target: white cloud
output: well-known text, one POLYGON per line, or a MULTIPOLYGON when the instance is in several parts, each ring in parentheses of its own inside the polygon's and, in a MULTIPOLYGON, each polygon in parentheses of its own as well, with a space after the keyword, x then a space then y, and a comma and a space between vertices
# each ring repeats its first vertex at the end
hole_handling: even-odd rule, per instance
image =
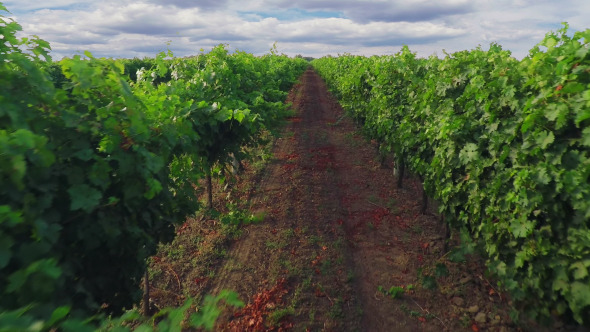
POLYGON ((85 0, 41 0, 43 1, 35 0, 5 0, 1 2, 12 12, 18 12, 34 10, 55 8, 76 7, 87 7, 96 2, 95 1, 85 0))
POLYGON ((427 56, 435 52, 440 54, 443 48, 452 52, 497 42, 521 57, 550 30, 559 28, 562 21, 569 21, 573 29, 580 30, 589 28, 587 19, 590 15, 590 2, 583 0, 571 0, 568 6, 549 0, 394 0, 304 0, 295 2, 291 0, 205 0, 201 1, 177 0, 105 0, 100 2, 81 0, 9 0, 4 2, 28 35, 35 34, 51 43, 54 57, 68 56, 87 49, 98 55, 115 57, 152 56, 166 48, 169 41, 176 55, 181 56, 197 53, 201 48, 207 49, 219 43, 229 43, 231 47, 255 53, 266 53, 276 40, 281 50, 291 55, 298 54, 317 56, 341 53, 375 54, 396 52, 406 43, 421 56, 427 56))

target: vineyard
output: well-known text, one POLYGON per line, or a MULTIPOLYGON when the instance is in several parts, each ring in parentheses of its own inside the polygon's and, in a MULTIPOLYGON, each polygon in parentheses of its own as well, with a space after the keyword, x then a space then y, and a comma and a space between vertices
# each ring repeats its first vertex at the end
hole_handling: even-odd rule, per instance
POLYGON ((139 281, 144 274, 146 258, 154 254, 158 242, 172 240, 175 224, 200 208, 196 190, 200 179, 205 178, 210 193, 212 178, 222 176, 221 168, 233 159, 245 159, 243 147, 259 144, 262 131, 273 131, 288 112, 284 100, 288 90, 308 64, 304 61, 273 54, 260 57, 238 52, 230 55, 223 45, 193 58, 181 59, 166 53, 144 63, 94 58, 90 53, 53 63, 48 56, 49 44, 39 39, 16 38, 20 27, 16 22, 1 19, 3 42, 0 48, 0 77, 2 110, 0 114, 1 196, 0 215, 0 292, 4 323, 17 319, 21 329, 31 326, 52 327, 68 315, 71 329, 106 304, 111 313, 129 307, 140 298, 139 281), (135 81, 124 72, 137 68, 135 81))
POLYGON ((463 328, 514 326, 521 315, 549 327, 553 319, 588 326, 590 311, 590 30, 569 34, 566 27, 548 35, 520 62, 499 45, 421 59, 405 47, 395 56, 336 56, 307 61, 278 54, 275 47, 265 56, 230 51, 222 45, 188 58, 177 58, 169 50, 151 59, 96 59, 90 52, 53 62, 48 43, 38 38, 19 37, 22 29, 17 22, 0 15, 0 179, 0 331, 179 330, 215 327, 225 330, 343 330, 384 328, 379 318, 390 314, 400 330, 454 330, 464 318, 463 328), (471 256, 482 257, 486 280, 484 292, 506 292, 499 301, 512 310, 511 317, 493 323, 436 310, 434 300, 461 302, 441 291, 461 266, 471 256), (189 245, 221 235, 225 223, 248 234, 215 242, 218 257, 236 260, 238 268, 210 259, 206 276, 193 262, 202 246, 183 256, 189 245), (151 320, 142 318, 136 308, 142 297, 142 284, 157 286, 160 294, 144 297, 145 313, 157 300, 166 305, 151 320), (375 303, 376 293, 388 300, 406 296, 403 305, 375 303), (319 74, 348 116, 326 93, 314 70, 319 74), (218 308, 221 302, 243 309, 232 315, 218 308), (262 148, 273 149, 274 159, 258 157, 262 148), (195 289, 184 285, 197 283, 201 310, 196 310, 195 289), (373 144, 378 148, 381 165, 373 164, 373 144), (268 163, 255 172, 251 169, 261 159, 268 163), (381 287, 395 279, 400 287, 381 287), (318 308, 295 309, 309 302, 318 308), (403 309, 408 303, 422 310, 403 309), (396 168, 387 171, 388 159, 396 168))
POLYGON ((581 323, 590 317, 590 155, 590 29, 568 37, 566 26, 556 33, 551 33, 520 62, 498 45, 492 45, 488 51, 478 49, 449 54, 444 58, 419 59, 406 48, 394 56, 371 57, 345 56, 315 60, 314 66, 324 78, 345 109, 358 121, 369 136, 378 141, 383 152, 393 152, 400 174, 406 166, 423 181, 425 193, 436 200, 443 220, 462 233, 466 251, 476 250, 487 257, 486 266, 498 279, 501 287, 509 291, 514 301, 533 317, 546 318, 556 315, 568 314, 581 323))

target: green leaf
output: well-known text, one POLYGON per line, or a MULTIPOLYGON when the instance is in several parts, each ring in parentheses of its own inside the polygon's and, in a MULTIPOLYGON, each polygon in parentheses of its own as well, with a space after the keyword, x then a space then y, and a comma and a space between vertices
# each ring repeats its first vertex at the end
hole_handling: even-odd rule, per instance
POLYGON ((479 155, 478 148, 476 144, 472 143, 469 143, 465 145, 465 147, 459 152, 459 157, 463 165, 467 164, 472 161, 477 159, 479 155))
POLYGON ((525 133, 532 127, 536 120, 536 116, 535 113, 533 113, 528 115, 527 115, 523 122, 522 121, 521 132, 524 133, 525 133))
POLYGON ((245 117, 245 114, 242 112, 237 112, 237 110, 234 114, 234 119, 238 121, 241 124, 245 117))
POLYGON ((396 299, 401 297, 405 292, 405 291, 402 287, 396 286, 392 286, 387 292, 387 294, 391 296, 391 298, 396 299))
POLYGON ((98 206, 101 198, 102 198, 102 193, 86 184, 79 184, 71 187, 68 191, 70 198, 71 202, 70 209, 71 211, 82 210, 90 212, 98 206))
POLYGON ((73 154, 73 156, 78 158, 83 161, 87 161, 91 159, 93 155, 93 150, 91 149, 82 149, 73 154))
POLYGON ((562 128, 565 124, 567 120, 570 110, 567 104, 563 103, 553 104, 548 105, 547 109, 544 114, 547 119, 551 121, 556 121, 556 129, 562 128))
POLYGON ((222 299, 229 305, 240 308, 245 306, 243 305, 246 305, 238 298, 238 294, 236 292, 227 290, 222 290, 218 296, 218 298, 222 299))
POLYGON ((576 126, 579 126, 581 122, 582 122, 590 118, 590 107, 588 108, 584 108, 577 113, 576 115, 575 122, 576 126))
POLYGON ((27 168, 25 159, 23 155, 16 155, 11 157, 12 170, 13 172, 10 176, 12 180, 13 183, 20 188, 23 188, 23 185, 22 181, 26 173, 27 168))
POLYGON ((425 289, 432 290, 436 289, 438 286, 438 285, 435 278, 433 276, 427 275, 422 278, 422 285, 425 289))
POLYGON ((439 263, 436 265, 435 274, 438 277, 442 277, 447 276, 449 275, 449 271, 447 267, 444 263, 439 263))
POLYGON ((31 149, 35 147, 35 134, 28 130, 23 129, 19 129, 12 134, 12 139, 17 141, 18 145, 26 149, 31 149))
POLYGON ((586 127, 582 132, 582 137, 581 142, 583 146, 587 146, 590 147, 590 127, 586 127))
POLYGON ((465 253, 461 250, 456 248, 452 250, 449 256, 449 260, 452 262, 458 263, 461 262, 465 262, 466 260, 465 253))
POLYGON ((581 47, 583 48, 578 49, 575 54, 577 58, 584 59, 586 56, 590 51, 590 49, 586 47, 581 47))
POLYGON ((160 171, 164 166, 164 161, 162 157, 156 155, 156 154, 150 152, 146 152, 144 153, 145 159, 145 165, 147 169, 154 173, 156 173, 160 171))
POLYGON ((524 266, 524 262, 528 259, 528 255, 526 251, 524 250, 516 253, 515 258, 515 267, 518 268, 522 267, 524 266))
POLYGON ((27 313, 31 308, 31 305, 26 307, 11 311, 6 311, 0 312, 0 331, 5 332, 19 332, 23 331, 30 332, 37 332, 43 331, 43 323, 35 318, 35 317, 27 313))
POLYGON ((561 91, 564 93, 578 93, 586 90, 586 86, 584 84, 577 82, 570 82, 566 84, 561 91))
POLYGON ((170 321, 170 327, 169 332, 181 332, 182 330, 182 321, 184 320, 186 311, 189 309, 192 304, 192 299, 186 300, 182 307, 175 309, 170 312, 168 316, 170 321))
POLYGON ((534 227, 534 223, 531 221, 527 220, 523 222, 518 220, 515 220, 511 225, 511 230, 514 236, 518 238, 524 238, 530 235, 534 227))
POLYGON ((199 313, 191 316, 190 322, 193 327, 203 327, 208 330, 212 330, 219 315, 220 315, 221 311, 217 306, 218 299, 217 301, 212 295, 207 295, 204 300, 204 304, 199 313))
POLYGON ((13 254, 11 249, 14 243, 14 242, 10 236, 6 236, 2 234, 0 234, 0 270, 7 266, 13 254))
MULTIPOLYGON (((24 269, 18 270, 10 275, 8 278, 8 284, 5 290, 9 293, 16 293, 18 294, 21 289, 27 282, 30 276, 46 276, 56 281, 62 274, 62 270, 58 267, 55 259, 41 259, 43 260, 36 261, 32 263, 24 269)), ((48 288, 46 292, 50 293, 52 289, 48 288)), ((51 287, 48 285, 43 285, 43 287, 51 287)))
POLYGON ((214 297, 210 295, 207 295, 204 300, 203 306, 200 311, 196 314, 191 315, 190 320, 191 326, 196 327, 203 327, 208 330, 212 330, 218 317, 222 311, 218 306, 219 300, 224 300, 228 304, 237 307, 243 307, 244 303, 237 298, 237 293, 223 289, 218 296, 214 297))
POLYGON ((574 270, 574 278, 577 280, 583 279, 589 275, 588 273, 588 269, 587 268, 583 262, 576 262, 569 267, 574 270))
POLYGON ((587 307, 585 306, 590 306, 590 284, 576 281, 572 283, 571 290, 573 300, 576 304, 576 307, 580 309, 587 307))
POLYGON ((555 37, 551 36, 547 36, 543 42, 542 41, 541 45, 546 47, 550 49, 556 46, 558 42, 558 41, 555 37))
POLYGON ((537 144, 541 146, 544 150, 549 145, 554 142, 555 138, 553 132, 543 131, 537 135, 536 140, 537 144))
MULTIPOLYGON (((144 324, 140 325, 140 326, 133 329, 133 332, 154 332, 154 328, 150 325, 144 324)), ((160 326, 158 326, 159 330, 163 330, 162 331, 164 330, 160 329, 160 326)), ((131 331, 129 328, 128 331, 131 331)))
POLYGON ((221 122, 223 122, 231 119, 233 115, 233 111, 231 110, 225 109, 221 109, 216 113, 214 118, 218 121, 221 122))
POLYGON ((153 199, 162 189, 163 188, 161 184, 158 180, 154 179, 148 179, 148 183, 149 189, 144 195, 145 198, 149 199, 153 199))
POLYGON ((7 223, 9 228, 15 225, 23 222, 22 212, 18 211, 12 211, 12 209, 7 205, 0 205, 0 224, 5 223, 7 223))
POLYGON ((556 276, 554 280, 553 281, 552 289, 561 293, 562 293, 566 290, 569 289, 569 280, 564 268, 559 268, 556 272, 556 276))
POLYGON ((536 182, 540 184, 547 185, 551 180, 550 176, 548 174, 546 169, 545 168, 541 168, 537 170, 536 177, 536 182))
MULTIPOLYGON (((84 320, 75 318, 69 318, 63 322, 60 326, 59 331, 68 332, 95 332, 97 328, 88 323, 88 320, 84 320)), ((127 331, 125 326, 119 329, 113 329, 112 332, 120 332, 127 331)))
POLYGON ((52 314, 50 319, 47 324, 50 326, 54 325, 66 317, 70 312, 70 307, 66 306, 61 306, 54 310, 52 314))

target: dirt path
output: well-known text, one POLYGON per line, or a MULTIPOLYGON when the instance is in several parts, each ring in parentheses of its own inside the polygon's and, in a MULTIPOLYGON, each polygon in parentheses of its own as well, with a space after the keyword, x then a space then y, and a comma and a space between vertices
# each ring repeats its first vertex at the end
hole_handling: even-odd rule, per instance
MULTIPOLYGON (((215 294, 224 289, 235 290, 248 305, 237 313, 226 313, 218 320, 217 331, 483 331, 513 331, 504 299, 484 277, 475 261, 450 262, 443 251, 442 229, 435 214, 420 215, 421 187, 416 180, 404 179, 404 189, 397 189, 390 161, 380 164, 375 145, 364 139, 328 92, 322 80, 313 70, 307 70, 289 96, 296 112, 273 148, 274 157, 261 174, 247 180, 249 190, 240 198, 256 215, 264 216, 263 222, 246 226, 242 235, 226 249, 211 249, 204 260, 208 266, 189 260, 164 259, 153 287, 169 294, 153 301, 166 305, 183 298, 183 294, 215 294)), ((196 223, 189 220, 181 230, 197 236, 191 235, 179 241, 184 251, 195 256, 204 249, 187 249, 192 241, 204 244, 223 242, 214 239, 220 232, 206 228, 208 223, 196 223)), ((177 250, 172 244, 161 256, 171 257, 177 250)))
POLYGON ((423 310, 432 306, 427 296, 417 296, 417 289, 398 299, 392 299, 379 291, 379 286, 388 291, 392 286, 405 287, 412 284, 417 288, 416 279, 417 271, 425 261, 424 257, 436 253, 441 243, 436 218, 419 215, 419 191, 416 184, 408 181, 409 190, 395 190, 392 170, 377 162, 376 149, 363 139, 335 101, 329 95, 323 82, 315 72, 308 70, 291 97, 297 113, 274 148, 275 161, 270 164, 253 198, 253 210, 266 213, 266 222, 250 227, 246 235, 230 249, 227 262, 217 273, 212 292, 227 288, 236 290, 243 298, 254 299, 256 294, 275 285, 282 279, 287 280, 285 298, 280 306, 292 308, 287 318, 296 330, 369 331, 442 331, 443 324, 423 310))

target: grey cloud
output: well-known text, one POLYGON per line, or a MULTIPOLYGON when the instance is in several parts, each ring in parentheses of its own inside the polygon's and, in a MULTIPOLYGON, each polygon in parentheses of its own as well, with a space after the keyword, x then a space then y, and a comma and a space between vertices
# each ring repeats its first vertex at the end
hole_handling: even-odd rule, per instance
POLYGON ((278 38, 278 42, 303 43, 315 43, 329 45, 338 45, 342 46, 353 45, 367 47, 373 47, 394 46, 408 44, 425 44, 437 41, 454 38, 457 36, 440 35, 436 35, 420 37, 408 36, 380 36, 376 38, 354 37, 338 36, 316 35, 309 36, 304 36, 284 37, 278 38))
POLYGON ((145 23, 132 24, 116 25, 110 26, 108 30, 113 34, 125 33, 136 34, 148 35, 153 36, 175 36, 186 28, 177 27, 164 24, 160 24, 152 22, 147 22, 145 23))
POLYGON ((405 1, 344 1, 333 0, 317 1, 309 0, 294 2, 290 0, 282 0, 274 2, 269 2, 281 8, 303 8, 309 10, 315 10, 338 11, 344 13, 345 16, 357 22, 365 23, 370 22, 401 22, 399 21, 414 22, 427 21, 448 16, 470 13, 476 10, 475 6, 472 1, 420 1, 416 3, 405 1))
POLYGON ((186 9, 191 8, 197 8, 205 10, 215 10, 225 8, 227 4, 228 0, 148 0, 148 2, 155 3, 161 5, 172 5, 178 8, 186 9))
POLYGON ((166 50, 166 45, 154 46, 156 45, 140 45, 136 46, 133 46, 128 49, 130 50, 137 53, 145 53, 149 54, 153 56, 158 52, 166 50))
POLYGON ((195 36, 191 37, 189 40, 192 42, 197 42, 205 40, 210 41, 216 41, 219 43, 229 42, 244 41, 248 41, 253 39, 250 37, 236 34, 228 33, 210 33, 204 32, 195 36))
POLYGON ((73 45, 88 45, 97 44, 104 45, 108 43, 108 38, 100 38, 88 36, 89 37, 83 36, 81 37, 69 35, 61 36, 58 35, 52 38, 52 42, 56 42, 64 44, 73 45))
POLYGON ((106 19, 102 20, 99 24, 89 27, 92 31, 107 35, 132 34, 155 36, 163 36, 172 37, 184 34, 187 30, 203 28, 207 25, 198 19, 200 16, 197 10, 191 10, 179 11, 169 8, 165 10, 154 10, 154 8, 150 8, 143 11, 136 11, 132 8, 126 8, 126 10, 120 12, 117 18, 109 21, 108 14, 102 14, 106 19))
POLYGON ((461 14, 465 14, 473 11, 473 7, 469 6, 461 5, 446 6, 442 4, 434 4, 423 8, 383 8, 383 10, 360 10, 349 14, 351 18, 361 21, 375 21, 392 22, 403 21, 414 22, 427 21, 443 17, 461 14))

